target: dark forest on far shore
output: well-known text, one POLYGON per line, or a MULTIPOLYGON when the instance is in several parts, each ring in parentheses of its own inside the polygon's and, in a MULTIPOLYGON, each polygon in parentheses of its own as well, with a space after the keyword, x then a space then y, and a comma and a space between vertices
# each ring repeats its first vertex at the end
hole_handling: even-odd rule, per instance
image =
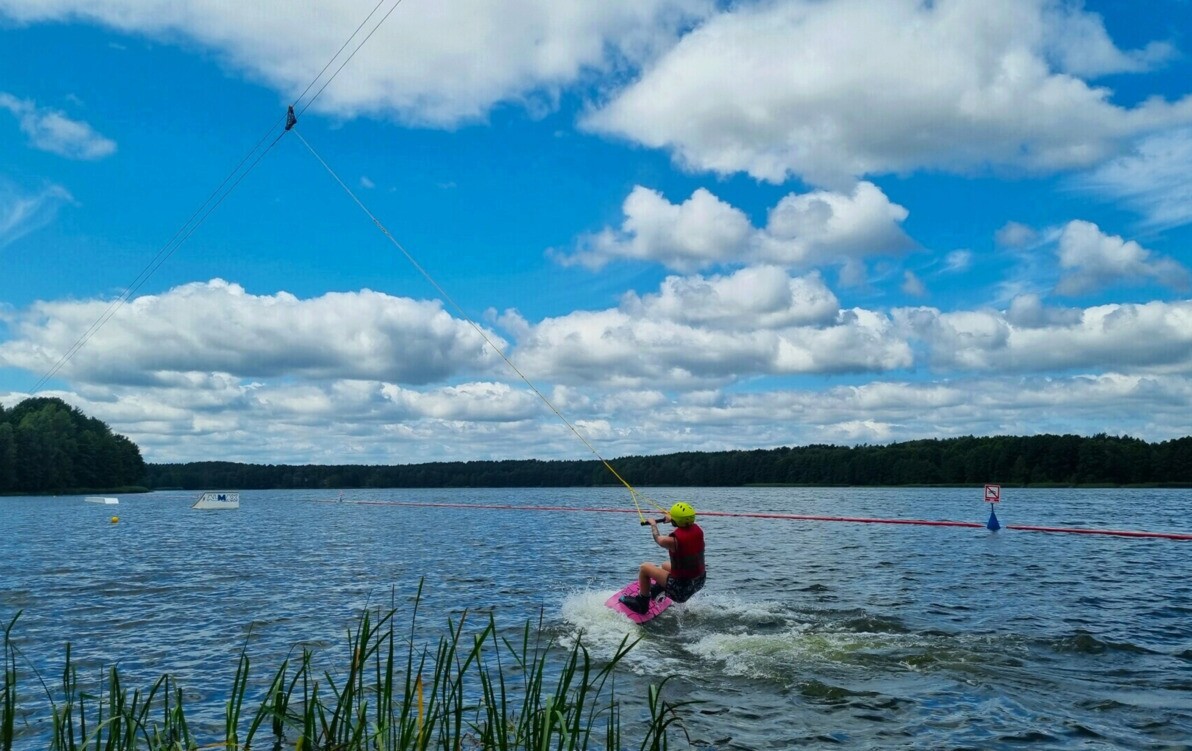
MULTIPOLYGON (((716 452, 691 452, 652 456, 632 456, 609 460, 618 473, 635 486, 730 486, 765 485, 862 486, 1001 484, 1027 486, 1192 486, 1192 437, 1152 444, 1130 437, 1057 435, 1021 437, 972 437, 920 440, 888 445, 846 447, 827 445, 716 452)), ((323 489, 344 488, 579 487, 618 485, 617 479, 597 460, 519 460, 452 462, 388 466, 261 465, 220 462, 148 465, 146 483, 150 488, 323 489)))
MULTIPOLYGON (((971 485, 998 483, 1013 486, 1147 486, 1192 487, 1192 436, 1152 444, 1135 438, 1101 434, 1093 436, 1061 435, 970 437, 918 440, 886 445, 837 446, 829 445, 620 457, 609 462, 633 486, 722 486, 777 485, 836 486, 971 485)), ((0 405, 0 494, 38 494, 157 489, 283 489, 521 487, 585 487, 618 485, 616 477, 598 460, 518 460, 450 462, 400 465, 266 465, 231 462, 145 463, 135 443, 57 398, 30 398, 7 410, 0 405)))

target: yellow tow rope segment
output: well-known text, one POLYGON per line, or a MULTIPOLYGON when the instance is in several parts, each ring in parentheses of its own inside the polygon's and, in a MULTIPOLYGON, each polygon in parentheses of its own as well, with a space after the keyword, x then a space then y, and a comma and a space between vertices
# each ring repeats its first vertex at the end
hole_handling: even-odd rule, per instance
POLYGON ((445 290, 396 239, 379 219, 365 205, 297 130, 292 129, 295 121, 287 123, 287 132, 292 132, 331 176, 390 242, 431 285, 457 313, 461 319, 465 320, 523 381, 604 466, 629 491, 642 524, 646 522, 638 500, 639 495, 661 512, 667 510, 640 493, 621 476, 595 448, 527 377, 521 372, 500 347, 495 344, 478 324, 473 321, 445 290))
MULTIPOLYGON (((642 511, 638 498, 642 498, 659 510, 665 512, 665 508, 659 505, 647 496, 640 493, 634 488, 605 460, 597 454, 603 464, 608 470, 615 477, 628 489, 641 523, 646 525, 647 521, 642 511)), ((590 449, 595 453, 595 449, 590 449)))

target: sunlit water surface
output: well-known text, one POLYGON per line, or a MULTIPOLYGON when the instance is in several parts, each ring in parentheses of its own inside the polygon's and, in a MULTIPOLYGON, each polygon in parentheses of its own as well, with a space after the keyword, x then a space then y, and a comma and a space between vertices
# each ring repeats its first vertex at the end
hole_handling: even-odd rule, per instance
MULTIPOLYGON (((118 507, 87 504, 80 498, 0 498, 0 620, 22 613, 14 631, 21 653, 25 696, 40 690, 27 671, 35 666, 49 685, 59 681, 67 641, 84 680, 117 663, 126 687, 146 688, 166 671, 181 681, 192 728, 215 740, 240 650, 252 656, 256 679, 265 681, 297 644, 314 648, 341 666, 346 634, 363 608, 396 606, 407 620, 421 579, 426 578, 418 619, 429 643, 443 634, 448 617, 490 613, 510 637, 541 617, 561 656, 578 638, 603 659, 628 635, 643 638, 624 663, 615 683, 629 739, 643 714, 647 685, 668 676, 667 698, 693 701, 671 743, 700 749, 885 748, 1192 749, 1192 542, 976 529, 707 516, 700 520, 708 539, 709 584, 699 596, 640 628, 602 605, 608 595, 632 579, 639 561, 661 557, 634 514, 386 505, 356 502, 412 502, 633 509, 627 492, 611 489, 346 491, 340 504, 338 491, 245 491, 236 511, 193 511, 190 492, 123 496, 118 507)), ((699 489, 648 489, 658 503, 687 499, 700 510, 986 521, 981 489, 699 489)), ((1002 523, 1187 532, 1192 526, 1192 490, 1007 490, 998 511, 1002 523)), ((19 748, 42 749, 48 729, 44 715, 29 713, 19 748)))

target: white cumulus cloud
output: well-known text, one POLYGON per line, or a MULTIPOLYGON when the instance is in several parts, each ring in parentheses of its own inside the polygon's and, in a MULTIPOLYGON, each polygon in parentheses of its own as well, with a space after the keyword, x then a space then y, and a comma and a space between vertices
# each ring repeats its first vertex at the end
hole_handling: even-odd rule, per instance
POLYGON ((915 245, 900 226, 909 214, 905 208, 894 203, 873 183, 860 182, 849 192, 815 191, 784 196, 769 212, 766 226, 755 229, 744 212, 700 187, 686 201, 675 205, 655 190, 636 185, 623 203, 624 221, 618 229, 608 227, 579 239, 577 251, 569 255, 555 253, 560 262, 598 268, 618 258, 660 263, 675 270, 689 272, 718 265, 756 263, 802 268, 854 263, 871 256, 897 254, 915 245))
POLYGON ((617 258, 654 261, 679 270, 689 271, 715 264, 738 259, 744 256, 752 227, 744 213, 722 201, 703 188, 698 189, 682 204, 672 204, 656 191, 636 185, 623 204, 625 219, 619 230, 608 228, 580 239, 578 252, 560 259, 565 263, 580 263, 592 268, 598 268, 617 258))
POLYGON ((1063 229, 1058 242, 1058 253, 1062 274, 1056 289, 1059 294, 1074 295, 1112 285, 1129 284, 1152 278, 1162 284, 1178 288, 1186 286, 1189 276, 1187 270, 1174 260, 1155 256, 1136 242, 1103 233, 1095 224, 1079 220, 1069 222, 1063 229))
MULTIPOLYGON (((329 293, 305 301, 285 292, 267 296, 248 294, 241 286, 217 280, 180 286, 160 295, 146 295, 124 303, 102 300, 39 302, 9 325, 17 335, 0 345, 0 363, 46 374, 103 316, 111 316, 61 368, 61 375, 94 383, 161 385, 207 373, 225 373, 241 379, 295 378, 312 379, 373 379, 396 383, 421 384, 491 367, 500 360, 469 323, 450 317, 437 302, 422 302, 365 290, 354 293, 329 293)), ((489 339, 502 348, 506 342, 490 331, 489 339)))
POLYGON ((910 367, 913 358, 909 344, 896 333, 894 324, 885 314, 859 309, 840 310, 836 299, 816 274, 793 280, 777 267, 747 268, 728 276, 668 278, 655 295, 627 295, 619 309, 577 312, 531 324, 521 320, 514 358, 521 368, 540 377, 568 383, 585 383, 621 388, 659 388, 684 390, 710 388, 759 375, 866 372, 910 367))
POLYGON ((728 276, 668 277, 662 284, 659 293, 641 296, 629 292, 622 301, 622 309, 635 317, 658 318, 680 323, 735 329, 772 329, 796 325, 828 325, 835 320, 840 310, 837 298, 816 274, 793 278, 780 268, 770 266, 746 267, 728 276))
POLYGON ((586 119, 589 128, 671 151, 682 166, 725 174, 741 172, 776 183, 796 176, 825 187, 837 187, 863 175, 905 172, 923 168, 965 172, 993 167, 1045 172, 1092 166, 1117 152, 1123 140, 1159 128, 1192 122, 1192 100, 1151 100, 1130 109, 1112 104, 1109 90, 1086 82, 1081 76, 1134 72, 1161 61, 1170 51, 1160 43, 1135 51, 1120 51, 1109 38, 1099 16, 1043 0, 943 0, 931 3, 909 0, 815 2, 811 0, 780 0, 773 2, 734 5, 698 27, 586 119))
POLYGON ((1082 309, 1047 309, 1037 300, 1028 297, 1014 302, 1006 313, 993 310, 943 312, 932 308, 905 308, 891 313, 901 335, 923 344, 925 362, 939 372, 1047 373, 1105 369, 1109 363, 1114 370, 1138 374, 1192 374, 1192 301, 1100 305, 1082 309))
POLYGON ((37 106, 35 102, 19 99, 11 94, 0 92, 0 109, 7 110, 17 117, 21 130, 28 138, 32 147, 72 159, 95 160, 108 156, 116 151, 116 143, 98 133, 87 123, 70 118, 60 111, 37 106))
MULTIPOLYGON (((348 45, 345 56, 380 22, 379 28, 314 103, 314 109, 344 117, 369 114, 393 117, 407 123, 448 127, 483 118, 499 102, 517 102, 536 108, 553 105, 561 90, 591 71, 615 71, 627 61, 640 61, 671 44, 681 28, 711 11, 711 0, 602 0, 598 2, 557 2, 553 0, 519 0, 514 5, 475 0, 427 3, 385 2, 366 20, 374 4, 343 0, 317 0, 298 4, 273 0, 191 0, 185 3, 137 0, 0 0, 0 15, 23 23, 83 20, 168 41, 180 36, 214 50, 227 65, 289 97, 306 89, 363 21, 365 30, 348 45)), ((345 58, 340 57, 319 80, 316 92, 345 58)))
POLYGON ((767 225, 756 239, 757 255, 761 260, 793 266, 811 266, 876 255, 897 253, 908 249, 914 245, 899 226, 909 215, 904 207, 892 203, 877 185, 862 181, 848 193, 819 190, 804 194, 788 194, 770 211, 767 225))

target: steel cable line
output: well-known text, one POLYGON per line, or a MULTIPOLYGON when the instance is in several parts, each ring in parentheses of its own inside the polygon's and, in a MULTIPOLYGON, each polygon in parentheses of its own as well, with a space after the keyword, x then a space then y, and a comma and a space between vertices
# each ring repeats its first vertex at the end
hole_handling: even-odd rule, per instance
MULTIPOLYGON (((243 167, 277 127, 276 122, 208 197, 124 291, 35 385, 32 393, 37 393, 115 314, 198 228, 293 127, 297 121, 296 115, 305 112, 372 37, 403 1, 397 0, 307 101, 298 107, 303 98, 342 54, 387 0, 380 0, 289 107, 283 131, 241 172, 243 167)), ((638 499, 642 498, 659 510, 666 510, 629 484, 597 450, 464 311, 396 239, 383 224, 360 200, 300 134, 296 134, 310 152, 391 242, 421 274, 548 407, 630 493, 638 515, 644 525, 645 519, 638 499)))
POLYGON ((301 134, 295 131, 295 135, 310 153, 386 238, 442 297, 481 337, 521 379, 588 449, 603 465, 630 493, 640 519, 645 524, 645 519, 638 501, 639 497, 662 511, 666 509, 638 491, 618 473, 598 451, 517 366, 506 354, 462 308, 450 295, 394 236, 384 224, 361 200, 301 134))
MULTIPOLYGON (((153 257, 121 294, 111 301, 101 314, 35 383, 31 390, 32 395, 40 392, 48 383, 126 303, 204 222, 277 144, 291 126, 288 116, 274 122, 257 142, 233 168, 165 244, 160 247, 153 257), (262 146, 283 122, 287 126, 262 150, 262 146)), ((403 0, 396 0, 393 6, 371 29, 335 71, 303 106, 301 112, 309 107, 388 18, 403 0)), ((294 103, 300 101, 315 85, 387 0, 380 0, 377 4, 305 88, 294 103)))
MULTIPOLYGON (((482 338, 521 379, 629 492, 642 525, 647 523, 638 499, 643 499, 656 508, 665 512, 665 508, 638 491, 620 475, 617 471, 512 361, 465 312, 446 291, 396 239, 384 224, 373 214, 300 133, 294 133, 313 156, 382 233, 403 255, 411 264, 482 338)), ((335 72, 299 110, 298 114, 303 113, 328 86, 395 10, 402 0, 397 0, 394 4, 342 62, 335 72)), ((336 54, 337 57, 383 3, 379 3, 336 54)), ((298 120, 293 116, 285 128, 288 132, 298 120)), ((290 109, 292 114, 301 96, 290 109)), ((330 61, 324 71, 331 65, 330 61)))
POLYGON ((225 178, 166 244, 162 246, 123 293, 111 302, 105 310, 58 360, 33 386, 32 393, 38 393, 85 345, 149 279, 198 228, 256 166, 283 136, 284 131, 241 172, 242 168, 268 137, 268 132, 225 178))
MULTIPOLYGON (((487 335, 446 291, 396 239, 384 224, 374 215, 299 132, 294 133, 313 156, 382 233, 403 255, 411 264, 482 338, 543 402, 589 450, 602 464, 630 493, 641 522, 646 523, 638 498, 642 498, 659 510, 667 510, 638 491, 620 475, 598 451, 487 335)), ((395 10, 402 0, 397 0, 394 4, 342 62, 336 70, 310 99, 298 109, 297 114, 303 114, 318 97, 370 39, 395 10)), ((336 58, 348 45, 382 4, 382 0, 335 55, 336 58)), ((290 131, 297 122, 294 111, 297 104, 305 94, 306 89, 290 108, 291 115, 285 130, 290 131)), ((332 64, 330 60, 319 76, 332 64)))
MULTIPOLYGON (((372 29, 357 45, 351 54, 347 56, 336 70, 310 99, 296 113, 302 115, 319 96, 370 39, 395 10, 402 0, 396 0, 393 6, 377 23, 372 29)), ((380 0, 373 10, 357 28, 336 54, 328 62, 320 73, 294 102, 295 107, 298 102, 330 66, 334 60, 360 31, 376 11, 386 0, 380 0)))

